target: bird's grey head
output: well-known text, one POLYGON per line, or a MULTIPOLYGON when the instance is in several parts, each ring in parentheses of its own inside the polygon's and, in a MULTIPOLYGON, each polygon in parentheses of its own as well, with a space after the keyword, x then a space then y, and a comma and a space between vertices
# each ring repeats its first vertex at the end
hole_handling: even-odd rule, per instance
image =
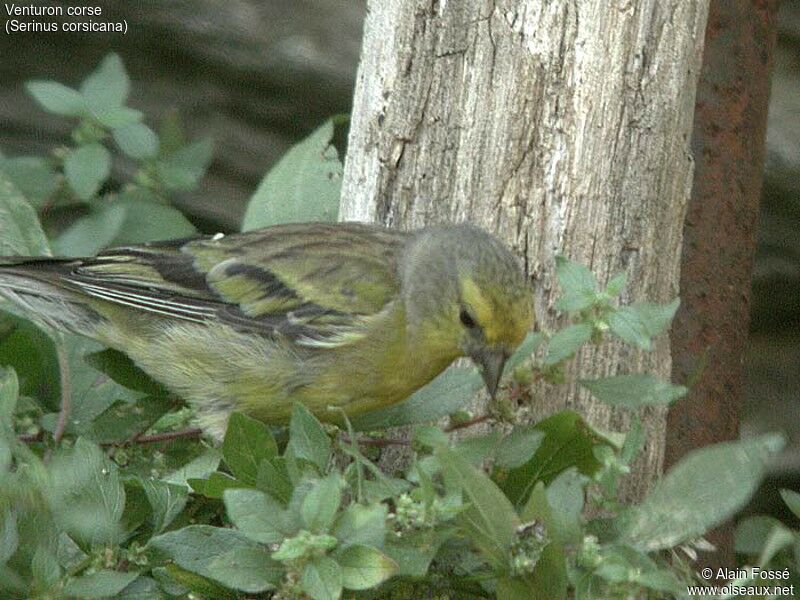
POLYGON ((472 358, 481 368, 489 392, 494 396, 506 358, 521 342, 533 324, 532 298, 530 289, 516 257, 496 238, 479 228, 469 225, 450 225, 426 228, 416 233, 407 246, 402 264, 403 295, 410 333, 424 339, 423 343, 472 358))

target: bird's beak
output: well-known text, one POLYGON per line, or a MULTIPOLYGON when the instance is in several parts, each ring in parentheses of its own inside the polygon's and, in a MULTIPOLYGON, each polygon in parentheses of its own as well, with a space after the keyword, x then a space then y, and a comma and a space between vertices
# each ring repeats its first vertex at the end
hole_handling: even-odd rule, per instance
POLYGON ((492 399, 494 399, 503 371, 508 355, 505 351, 483 348, 470 356, 481 369, 484 382, 489 393, 492 399))

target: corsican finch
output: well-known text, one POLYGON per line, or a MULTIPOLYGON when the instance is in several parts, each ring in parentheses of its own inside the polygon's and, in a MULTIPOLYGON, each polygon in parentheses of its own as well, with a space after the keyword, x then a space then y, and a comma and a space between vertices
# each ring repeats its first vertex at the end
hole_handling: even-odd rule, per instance
POLYGON ((466 225, 432 227, 408 233, 358 223, 284 225, 240 234, 164 242, 110 249, 93 258, 0 258, 0 294, 46 325, 85 335, 128 354, 146 373, 195 405, 201 426, 217 437, 223 434, 230 411, 238 410, 273 424, 287 421, 293 401, 300 401, 324 420, 338 417, 328 406, 339 406, 352 415, 401 401, 445 369, 456 357, 469 356, 480 366, 488 391, 494 395, 506 359, 533 325, 531 294, 516 259, 498 240, 478 228, 466 225))

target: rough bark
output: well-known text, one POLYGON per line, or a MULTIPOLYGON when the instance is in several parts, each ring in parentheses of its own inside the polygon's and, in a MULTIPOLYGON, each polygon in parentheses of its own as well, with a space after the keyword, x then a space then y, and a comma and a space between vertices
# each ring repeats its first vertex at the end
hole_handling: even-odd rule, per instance
MULTIPOLYGON (((626 270, 630 282, 625 298, 665 301, 677 296, 682 225, 693 173, 689 140, 707 9, 707 0, 578 1, 504 0, 377 0, 369 2, 343 186, 342 217, 408 228, 438 221, 474 221, 499 234, 520 254, 532 283, 540 326, 550 330, 563 323, 551 308, 558 289, 554 280, 554 257, 561 253, 590 266, 604 284, 613 273, 626 270)), ((649 354, 611 342, 581 353, 568 369, 568 378, 647 369, 667 378, 671 374, 669 340, 664 337, 649 354)), ((579 410, 598 426, 620 430, 627 426, 626 416, 593 402, 586 393, 569 386, 537 388, 531 416, 535 419, 566 407, 579 410)), ((640 495, 659 473, 663 457, 665 414, 653 410, 644 417, 650 438, 628 495, 640 495)))
MULTIPOLYGON (((696 161, 695 178, 684 231, 681 277, 682 304, 672 329, 673 376, 683 382, 705 362, 705 368, 687 398, 669 410, 666 463, 673 464, 694 448, 739 437, 739 420, 745 389, 743 368, 750 316, 750 286, 756 243, 772 60, 775 45, 777 0, 758 3, 711 1, 701 73, 698 89, 692 146, 696 161)), ((710 538, 720 550, 711 560, 717 567, 734 563, 731 526, 717 530, 710 538)))

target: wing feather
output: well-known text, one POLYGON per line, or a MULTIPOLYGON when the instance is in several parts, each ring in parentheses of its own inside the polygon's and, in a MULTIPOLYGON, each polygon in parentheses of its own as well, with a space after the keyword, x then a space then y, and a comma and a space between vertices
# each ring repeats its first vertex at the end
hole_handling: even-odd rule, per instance
POLYGON ((70 287, 93 297, 150 313, 200 323, 218 320, 238 329, 288 337, 300 345, 316 348, 339 346, 360 338, 371 320, 383 315, 399 292, 397 261, 408 234, 360 224, 299 224, 281 226, 246 233, 110 249, 93 258, 71 263, 71 270, 62 278, 70 287))

